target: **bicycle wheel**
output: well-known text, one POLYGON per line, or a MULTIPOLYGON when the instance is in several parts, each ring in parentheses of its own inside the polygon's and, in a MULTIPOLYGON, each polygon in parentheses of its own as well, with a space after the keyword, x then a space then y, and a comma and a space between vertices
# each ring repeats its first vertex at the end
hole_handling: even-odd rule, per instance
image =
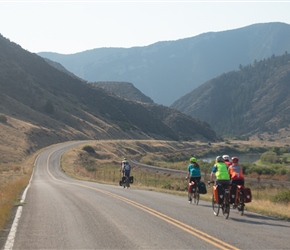
POLYGON ((241 190, 239 190, 238 195, 238 203, 237 207, 240 215, 243 216, 244 214, 244 206, 245 206, 244 202, 243 191, 241 190))
POLYGON ((198 205, 200 196, 199 195, 198 191, 196 190, 194 194, 193 200, 195 205, 198 205))
POLYGON ((230 211, 230 195, 229 190, 225 190, 224 200, 223 201, 222 208, 223 216, 226 218, 224 219, 228 219, 230 211))
POLYGON ((215 216, 218 216, 220 208, 220 205, 215 202, 214 195, 212 195, 212 204, 213 212, 215 216))

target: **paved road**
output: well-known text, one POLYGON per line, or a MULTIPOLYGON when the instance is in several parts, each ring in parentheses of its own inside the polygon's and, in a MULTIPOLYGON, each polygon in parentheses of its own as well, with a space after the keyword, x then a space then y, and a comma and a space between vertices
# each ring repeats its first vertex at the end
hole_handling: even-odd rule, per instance
POLYGON ((230 217, 227 221, 221 215, 217 217, 213 215, 210 203, 203 201, 197 206, 188 203, 184 197, 167 194, 135 189, 134 184, 128 189, 122 189, 116 182, 116 186, 74 180, 64 174, 60 169, 59 164, 62 153, 71 147, 75 146, 77 142, 58 145, 46 150, 40 154, 35 164, 34 174, 25 198, 25 204, 21 210, 22 214, 18 222, 14 227, 5 245, 7 249, 160 249, 289 249, 289 242, 290 223, 252 213, 246 212, 244 216, 240 216, 235 210, 231 211, 230 217))

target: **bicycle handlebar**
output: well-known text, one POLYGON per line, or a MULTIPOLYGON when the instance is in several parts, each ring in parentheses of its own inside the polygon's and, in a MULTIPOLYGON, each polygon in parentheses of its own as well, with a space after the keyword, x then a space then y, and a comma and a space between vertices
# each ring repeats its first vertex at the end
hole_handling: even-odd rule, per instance
POLYGON ((210 184, 214 184, 214 181, 208 181, 208 187, 210 187, 210 184))

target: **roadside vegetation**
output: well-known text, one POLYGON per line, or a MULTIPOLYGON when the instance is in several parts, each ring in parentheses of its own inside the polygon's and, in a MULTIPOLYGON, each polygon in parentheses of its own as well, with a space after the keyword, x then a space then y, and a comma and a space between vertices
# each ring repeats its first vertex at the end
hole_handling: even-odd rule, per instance
POLYGON ((21 194, 25 188, 28 184, 33 170, 33 160, 34 156, 29 158, 21 164, 19 163, 8 164, 4 164, 0 165, 0 232, 2 231, 8 221, 12 218, 13 214, 12 212, 15 207, 24 205, 20 203, 21 194))

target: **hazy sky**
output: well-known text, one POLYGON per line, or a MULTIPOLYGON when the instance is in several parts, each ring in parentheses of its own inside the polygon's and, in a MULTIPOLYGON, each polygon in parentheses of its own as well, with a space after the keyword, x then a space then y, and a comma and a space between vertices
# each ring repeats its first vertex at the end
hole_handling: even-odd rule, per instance
POLYGON ((122 1, 52 1, 4 1, 0 0, 0 33, 5 37, 18 44, 25 49, 31 52, 55 52, 65 54, 69 54, 102 47, 122 47, 127 48, 137 46, 146 46, 159 41, 177 40, 183 38, 191 37, 211 31, 221 31, 238 28, 257 23, 276 22, 282 22, 290 24, 290 1, 171 1, 146 0, 122 1))

